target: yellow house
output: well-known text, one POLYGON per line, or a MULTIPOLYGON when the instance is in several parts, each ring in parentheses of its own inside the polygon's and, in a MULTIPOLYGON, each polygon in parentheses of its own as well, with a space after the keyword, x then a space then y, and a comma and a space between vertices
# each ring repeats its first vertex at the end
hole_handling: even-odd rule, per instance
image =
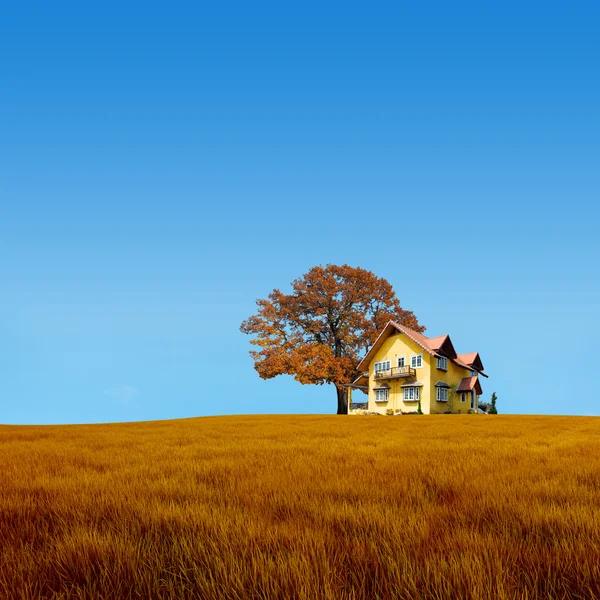
POLYGON ((483 393, 478 376, 488 377, 483 371, 483 365, 478 353, 457 354, 448 335, 429 338, 394 321, 389 321, 357 368, 364 373, 349 385, 349 414, 359 408, 366 408, 370 411, 382 413, 416 412, 420 400, 422 412, 426 414, 443 413, 465 413, 477 409, 479 396, 483 393), (368 395, 368 402, 352 402, 352 390, 361 390, 368 395))

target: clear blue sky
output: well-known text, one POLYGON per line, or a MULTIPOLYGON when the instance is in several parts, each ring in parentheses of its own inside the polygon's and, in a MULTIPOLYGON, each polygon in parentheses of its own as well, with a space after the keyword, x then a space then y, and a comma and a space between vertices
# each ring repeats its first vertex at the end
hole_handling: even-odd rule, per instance
POLYGON ((253 369, 247 337, 238 332, 240 322, 254 311, 254 301, 319 264, 344 263, 369 269, 391 282, 404 307, 413 310, 432 336, 449 332, 458 352, 479 351, 491 378, 483 381, 485 398, 496 390, 502 413, 598 414, 596 349, 600 338, 599 225, 600 156, 599 9, 596 2, 348 3, 311 2, 235 3, 45 3, 3 2, 0 8, 0 423, 65 423, 160 419, 231 413, 333 413, 337 407, 333 388, 300 385, 288 377, 263 382, 253 369))

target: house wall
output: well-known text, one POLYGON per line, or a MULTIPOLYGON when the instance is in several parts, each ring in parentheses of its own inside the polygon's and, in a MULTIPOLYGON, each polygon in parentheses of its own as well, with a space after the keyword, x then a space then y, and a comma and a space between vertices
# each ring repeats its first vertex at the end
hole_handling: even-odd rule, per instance
POLYGON ((421 405, 423 413, 428 414, 431 410, 431 378, 430 373, 432 361, 436 361, 433 357, 405 335, 400 333, 392 335, 386 339, 369 364, 369 391, 368 398, 369 410, 384 414, 388 408, 398 411, 417 411, 418 402, 404 402, 402 385, 406 382, 406 378, 402 378, 387 380, 375 380, 374 373, 374 363, 389 359, 392 367, 397 366, 397 357, 404 356, 406 365, 410 366, 410 355, 415 354, 423 354, 423 367, 416 369, 416 379, 424 384, 420 389, 421 405), (385 382, 390 385, 388 403, 375 402, 375 393, 374 388, 385 382))
MULTIPOLYGON (((410 366, 410 355, 415 354, 423 354, 423 366, 416 370, 416 379, 424 384, 420 389, 421 405, 424 414, 443 413, 451 409, 455 413, 466 413, 470 407, 470 402, 461 402, 461 394, 449 391, 449 402, 438 402, 435 385, 436 381, 442 381, 455 388, 463 378, 470 376, 470 369, 463 368, 448 360, 448 371, 437 370, 437 359, 424 350, 404 334, 399 333, 391 335, 386 339, 369 364, 369 379, 368 410, 384 414, 390 408, 396 411, 417 411, 418 402, 404 402, 402 385, 406 383, 407 378, 390 379, 376 381, 374 375, 374 363, 385 360, 390 360, 392 368, 396 366, 398 357, 404 356, 406 365, 410 366), (389 384, 388 402, 375 402, 375 387, 379 387, 383 383, 389 384)), ((479 398, 475 395, 475 408, 479 398)))
MULTIPOLYGON (((470 402, 461 402, 461 393, 455 393, 452 401, 452 391, 449 390, 449 402, 437 402, 437 392, 435 386, 435 382, 442 381, 450 385, 454 388, 460 383, 461 379, 470 376, 470 369, 463 368, 448 360, 448 371, 437 370, 437 359, 432 357, 432 368, 430 374, 431 378, 432 400, 431 399, 432 408, 431 413, 444 413, 452 407, 452 412, 457 413, 457 412, 466 413, 470 407, 470 402)), ((477 407, 477 396, 475 396, 475 407, 477 407)))

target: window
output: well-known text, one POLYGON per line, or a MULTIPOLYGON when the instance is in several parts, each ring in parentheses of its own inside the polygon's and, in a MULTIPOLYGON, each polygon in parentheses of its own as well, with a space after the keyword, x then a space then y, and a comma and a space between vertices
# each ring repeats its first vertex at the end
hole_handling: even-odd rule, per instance
POLYGON ((466 402, 467 394, 468 393, 464 392, 461 395, 461 402, 464 403, 466 402))
POLYGON ((397 358, 397 366, 400 367, 404 367, 405 365, 405 357, 403 356, 397 358))
POLYGON ((472 377, 477 375, 477 371, 473 370, 472 371, 471 369, 470 374, 472 377))
POLYGON ((447 371, 448 367, 447 358, 443 357, 439 357, 438 359, 437 357, 437 369, 447 371))
POLYGON ((419 387, 408 387, 404 388, 404 401, 418 401, 419 399, 419 387))
POLYGON ((375 362, 374 367, 375 372, 384 371, 390 370, 391 366, 391 361, 388 360, 386 361, 375 362))
POLYGON ((375 392, 375 401, 378 402, 387 402, 388 400, 388 389, 376 389, 375 392))
POLYGON ((448 389, 446 388, 441 387, 437 387, 437 401, 444 402, 448 401, 448 389))
POLYGON ((419 355, 412 355, 411 358, 411 368, 418 368, 422 367, 422 354, 417 354, 419 355))

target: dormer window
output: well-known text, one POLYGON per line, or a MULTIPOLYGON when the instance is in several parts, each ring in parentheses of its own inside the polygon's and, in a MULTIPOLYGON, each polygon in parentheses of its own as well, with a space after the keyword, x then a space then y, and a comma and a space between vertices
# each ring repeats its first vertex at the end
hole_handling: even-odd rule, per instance
POLYGON ((445 371, 449 370, 448 369, 448 363, 447 358, 443 357, 438 357, 437 360, 437 369, 445 371))
POLYGON ((411 358, 411 368, 421 368, 422 366, 422 354, 417 354, 419 355, 412 355, 411 358))

